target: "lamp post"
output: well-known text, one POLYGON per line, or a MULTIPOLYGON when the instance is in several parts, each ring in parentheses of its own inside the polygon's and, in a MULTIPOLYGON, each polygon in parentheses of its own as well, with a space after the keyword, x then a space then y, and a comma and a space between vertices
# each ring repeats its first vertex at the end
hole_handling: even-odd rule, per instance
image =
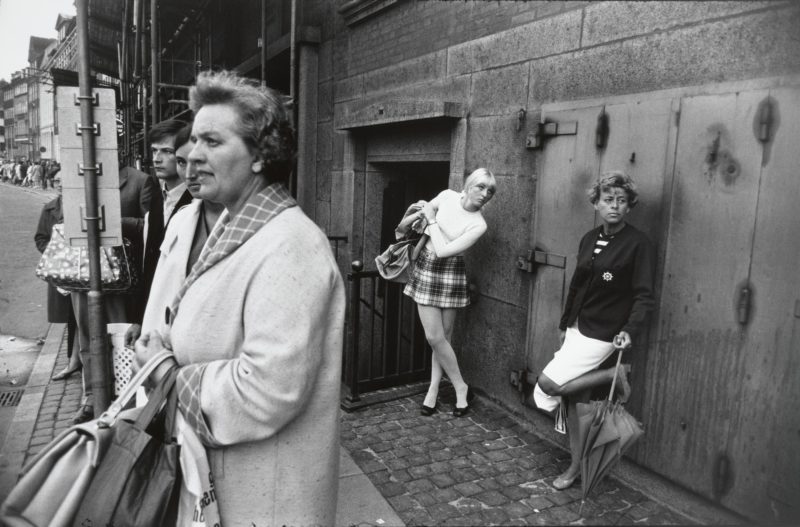
POLYGON ((87 295, 89 331, 89 374, 94 401, 95 412, 103 412, 110 405, 111 387, 109 375, 105 313, 101 286, 99 224, 96 155, 95 146, 93 100, 89 61, 88 0, 76 0, 78 57, 79 96, 81 119, 80 127, 82 140, 85 197, 86 212, 84 218, 87 230, 90 289, 87 295))

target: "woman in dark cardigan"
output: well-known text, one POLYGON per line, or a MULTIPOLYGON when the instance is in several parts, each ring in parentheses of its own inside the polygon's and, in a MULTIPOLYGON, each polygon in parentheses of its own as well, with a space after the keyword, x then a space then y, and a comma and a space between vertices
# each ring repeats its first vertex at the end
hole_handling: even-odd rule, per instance
MULTIPOLYGON (((80 354, 72 352, 73 343, 76 327, 76 322, 69 294, 63 295, 53 284, 48 284, 47 308, 48 322, 53 323, 67 323, 68 335, 68 347, 69 365, 63 370, 53 376, 53 380, 61 380, 81 370, 80 354)), ((58 191, 58 196, 43 207, 34 239, 36 246, 40 253, 44 252, 50 240, 53 225, 63 222, 63 217, 61 188, 61 178, 57 173, 52 180, 53 187, 58 191)))
MULTIPOLYGON (((648 316, 654 305, 653 286, 655 267, 655 252, 646 235, 625 221, 626 216, 636 204, 638 196, 633 181, 624 172, 606 172, 587 193, 603 224, 589 231, 580 241, 576 268, 571 281, 566 303, 560 323, 562 346, 542 372, 534 390, 534 399, 538 407, 547 410, 566 409, 568 430, 577 430, 576 403, 588 401, 593 387, 612 382, 616 368, 597 369, 615 349, 628 347, 645 326, 648 316)), ((560 490, 571 487, 580 472, 580 451, 577 434, 570 433, 571 464, 565 472, 554 480, 553 486, 560 490)), ((617 374, 621 402, 626 402, 630 392, 626 374, 628 367, 622 367, 617 374)))

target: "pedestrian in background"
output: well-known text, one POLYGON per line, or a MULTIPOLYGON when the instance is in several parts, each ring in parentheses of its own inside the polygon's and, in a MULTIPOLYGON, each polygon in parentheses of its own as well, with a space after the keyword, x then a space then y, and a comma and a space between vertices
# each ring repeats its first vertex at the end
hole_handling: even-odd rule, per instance
MULTIPOLYGON (((67 351, 69 363, 65 369, 53 376, 53 380, 59 380, 64 379, 81 370, 81 363, 79 353, 73 351, 77 323, 68 291, 61 290, 52 284, 48 284, 47 303, 47 315, 49 323, 67 323, 67 351)), ((45 204, 42 210, 34 239, 36 246, 40 253, 44 252, 51 238, 52 230, 54 225, 63 223, 62 190, 60 177, 56 177, 53 181, 54 187, 58 194, 56 198, 45 204)))
MULTIPOLYGON (((549 411, 565 411, 572 460, 567 470, 554 480, 553 485, 558 491, 570 487, 579 475, 581 455, 579 442, 576 403, 588 401, 594 387, 612 382, 616 368, 597 369, 616 348, 627 348, 643 330, 654 303, 655 250, 645 234, 626 222, 625 218, 638 202, 638 194, 631 178, 618 170, 604 173, 587 193, 602 224, 585 234, 580 241, 576 266, 571 281, 559 328, 562 334, 562 345, 540 375, 533 394, 537 407, 549 411)), ((621 402, 626 402, 630 393, 626 367, 620 367, 617 376, 621 402)))
POLYGON ((452 334, 457 308, 466 307, 470 302, 463 253, 475 244, 488 228, 480 210, 493 198, 496 191, 496 181, 492 173, 484 168, 480 168, 468 175, 461 193, 449 189, 442 192, 423 206, 419 212, 406 216, 398 227, 401 232, 420 218, 427 219, 425 233, 429 238, 416 260, 408 282, 403 292, 417 303, 419 314, 427 340, 433 350, 431 382, 421 408, 421 414, 428 416, 435 412, 440 382, 444 371, 453 385, 456 393, 456 403, 452 415, 462 418, 469 410, 470 389, 461 376, 456 356, 451 344, 452 334))

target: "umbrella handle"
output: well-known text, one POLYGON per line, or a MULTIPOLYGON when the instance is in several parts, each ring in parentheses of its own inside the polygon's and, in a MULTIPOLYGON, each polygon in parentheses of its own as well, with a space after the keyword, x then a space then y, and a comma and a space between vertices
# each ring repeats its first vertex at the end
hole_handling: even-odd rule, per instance
POLYGON ((618 350, 618 357, 615 368, 610 391, 608 398, 609 402, 612 402, 616 383, 617 379, 617 375, 621 362, 623 352, 624 348, 620 347, 618 350))

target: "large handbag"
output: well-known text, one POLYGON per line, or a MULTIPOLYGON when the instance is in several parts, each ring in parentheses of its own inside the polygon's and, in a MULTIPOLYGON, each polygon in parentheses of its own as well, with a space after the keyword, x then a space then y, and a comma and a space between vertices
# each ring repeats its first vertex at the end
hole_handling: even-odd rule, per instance
MULTIPOLYGON (((52 229, 51 238, 41 257, 36 269, 36 276, 57 287, 74 292, 90 290, 88 247, 73 247, 65 240, 63 224, 55 224, 52 229)), ((136 266, 132 260, 132 246, 129 240, 123 238, 123 244, 118 246, 100 246, 100 265, 102 290, 112 292, 128 292, 135 288, 139 278, 136 266)))
POLYGON ((113 434, 110 444, 102 461, 99 465, 75 517, 73 526, 95 525, 125 527, 175 525, 180 495, 180 447, 172 436, 177 408, 177 396, 174 387, 178 367, 173 367, 149 396, 147 405, 142 409, 135 421, 119 420, 113 427, 113 434), (162 411, 161 406, 166 399, 166 405, 162 411))
POLYGON ((403 283, 407 283, 413 263, 427 240, 427 234, 421 237, 404 240, 391 245, 381 254, 375 260, 376 268, 381 276, 387 280, 403 283))
MULTIPOLYGON (((0 508, 0 524, 11 527, 64 527, 71 526, 97 474, 107 470, 102 465, 115 462, 112 456, 120 455, 117 446, 112 451, 112 444, 131 429, 130 422, 136 420, 131 416, 147 417, 164 402, 164 398, 151 397, 145 407, 128 411, 120 416, 122 410, 135 395, 137 388, 141 386, 156 367, 171 356, 171 352, 166 351, 153 356, 133 378, 121 395, 99 418, 70 428, 59 435, 28 463, 23 470, 21 477, 0 508)), ((111 496, 103 489, 101 498, 112 500, 111 496)), ((111 522, 93 523, 95 525, 106 525, 111 522)), ((140 435, 139 430, 132 430, 136 435, 140 435)), ((119 479, 124 479, 124 474, 118 474, 119 479)), ((169 376, 165 376, 165 382, 170 382, 169 376)), ((163 390, 154 392, 165 395, 163 390)))
MULTIPOLYGON (((396 243, 390 245, 385 251, 375 258, 376 267, 380 275, 386 280, 404 283, 408 282, 409 276, 413 265, 429 237, 423 232, 428 223, 422 218, 417 220, 406 229, 401 231, 398 226, 395 230, 396 243)), ((403 220, 409 215, 417 212, 420 208, 419 202, 410 206, 404 214, 403 220)))

